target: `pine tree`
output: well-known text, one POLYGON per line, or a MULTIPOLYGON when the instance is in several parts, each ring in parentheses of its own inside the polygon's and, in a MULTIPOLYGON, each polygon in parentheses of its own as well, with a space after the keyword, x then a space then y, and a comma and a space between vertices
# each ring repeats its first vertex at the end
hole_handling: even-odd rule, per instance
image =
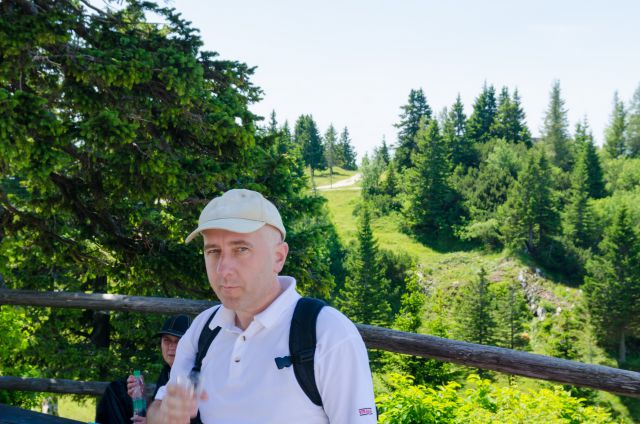
POLYGON ((384 171, 385 167, 383 160, 379 154, 375 154, 371 161, 366 153, 362 160, 361 168, 362 178, 361 182, 363 198, 370 199, 374 196, 381 194, 381 176, 384 171))
POLYGON ((496 323, 494 317, 494 306, 493 297, 489 289, 489 283, 485 269, 483 267, 479 272, 476 280, 469 283, 462 288, 460 297, 457 303, 456 310, 457 324, 456 337, 464 341, 481 344, 494 344, 496 333, 496 323))
POLYGON ((578 156, 578 158, 571 175, 571 187, 569 193, 569 201, 565 208, 562 219, 562 224, 563 234, 566 240, 578 247, 586 249, 592 246, 593 240, 594 221, 589 203, 589 175, 587 167, 587 156, 588 152, 586 144, 578 156))
POLYGON ((550 153, 552 163, 565 171, 569 170, 573 162, 569 140, 567 111, 564 106, 565 102, 561 97, 560 81, 555 81, 552 87, 549 105, 545 117, 541 140, 547 147, 550 153))
POLYGON ((344 128, 340 136, 339 145, 339 149, 340 155, 342 162, 341 164, 344 169, 349 170, 357 170, 356 159, 356 154, 355 150, 351 144, 349 133, 347 127, 344 128))
POLYGON ((632 97, 628 110, 628 116, 627 133, 626 137, 628 152, 629 156, 635 158, 640 157, 640 84, 632 97))
MULTIPOLYGON (((422 357, 394 354, 388 354, 389 362, 392 367, 414 377, 414 384, 426 384, 432 386, 444 384, 454 378, 454 374, 449 363, 422 357)), ((422 325, 427 296, 419 278, 420 273, 416 272, 406 279, 406 291, 402 296, 400 311, 395 317, 393 328, 405 332, 418 333, 422 325)), ((431 330, 429 334, 441 337, 448 337, 441 317, 445 312, 441 302, 434 307, 441 308, 436 312, 438 322, 429 323, 431 330)))
POLYGON ((511 98, 507 87, 503 87, 499 97, 496 117, 490 132, 494 137, 501 138, 512 143, 523 143, 529 147, 531 146, 531 135, 525 121, 525 114, 522 108, 517 89, 513 95, 513 99, 511 98))
POLYGON ((448 182, 450 170, 446 149, 441 137, 437 121, 433 119, 427 127, 421 128, 416 137, 418 143, 417 150, 412 157, 416 167, 409 170, 407 195, 408 201, 405 217, 408 226, 417 236, 446 235, 450 234, 452 226, 461 215, 457 195, 448 182))
POLYGON ((276 133, 278 130, 278 125, 276 117, 276 113, 275 110, 272 110, 267 131, 268 131, 268 134, 272 135, 276 133))
POLYGON ((496 345, 512 349, 524 348, 528 342, 523 336, 525 325, 529 318, 529 314, 526 301, 522 290, 518 286, 517 282, 511 282, 496 293, 496 312, 495 316, 496 324, 496 345))
POLYGON ((558 219, 555 204, 554 196, 551 190, 552 185, 550 168, 544 153, 533 150, 529 155, 523 168, 520 172, 516 181, 509 192, 507 200, 500 208, 500 212, 503 217, 502 231, 505 239, 505 243, 513 247, 524 246, 528 252, 536 253, 539 247, 552 235, 557 233, 558 219))
POLYGON ((495 121, 497 113, 497 109, 495 93, 495 87, 489 86, 485 83, 481 92, 474 104, 472 113, 467 122, 466 129, 466 135, 474 143, 485 143, 493 136, 491 129, 495 121))
POLYGON ((296 122, 294 133, 294 141, 300 146, 305 164, 310 168, 312 182, 314 177, 314 171, 320 169, 326 168, 326 159, 324 155, 324 149, 322 145, 322 141, 318 131, 317 126, 311 115, 301 115, 296 122))
POLYGON ((466 135, 466 117, 460 95, 458 94, 456 100, 443 123, 443 139, 447 147, 450 157, 452 167, 454 168, 458 165, 462 165, 465 169, 477 165, 477 154, 470 139, 466 135))
POLYGON ((619 364, 626 362, 626 336, 631 335, 639 336, 640 330, 640 240, 632 224, 626 207, 622 206, 617 211, 611 225, 606 228, 603 240, 599 246, 601 254, 588 261, 584 288, 592 319, 601 341, 612 347, 617 345, 619 364))
POLYGON ((390 162, 390 156, 388 147, 386 143, 386 139, 383 135, 382 143, 378 151, 378 152, 386 167, 390 162))
POLYGON ((625 109, 624 104, 619 98, 617 92, 614 93, 613 110, 611 116, 609 125, 605 130, 605 141, 604 148, 610 157, 615 158, 626 156, 628 152, 626 140, 625 141, 627 126, 627 113, 625 109))
POLYGON ((329 168, 330 174, 331 179, 333 175, 333 166, 336 166, 338 163, 338 156, 337 133, 334 128, 332 124, 330 124, 326 132, 325 132, 323 145, 324 145, 325 152, 324 152, 327 164, 329 168))
POLYGON ((401 107, 402 111, 399 122, 394 126, 399 129, 398 135, 398 139, 395 151, 394 158, 400 171, 413 166, 412 155, 418 146, 415 138, 420 128, 421 119, 425 121, 426 126, 432 118, 432 111, 429 105, 422 89, 415 90, 411 89, 409 96, 408 103, 401 107))
POLYGON ((387 171, 386 178, 382 185, 382 192, 392 198, 395 198, 399 192, 397 176, 395 168, 395 162, 391 161, 387 166, 387 171))
POLYGON ((381 326, 388 326, 390 322, 391 307, 387 299, 389 292, 389 281, 383 276, 377 242, 373 235, 370 222, 370 214, 368 207, 364 206, 359 224, 356 249, 350 252, 347 261, 347 275, 344 287, 340 292, 336 304, 339 309, 355 322, 381 326))
POLYGON ((589 196, 594 199, 598 199, 605 196, 604 174, 595 145, 592 133, 591 133, 586 117, 582 121, 577 123, 574 138, 574 144, 577 156, 584 153, 588 175, 589 196))

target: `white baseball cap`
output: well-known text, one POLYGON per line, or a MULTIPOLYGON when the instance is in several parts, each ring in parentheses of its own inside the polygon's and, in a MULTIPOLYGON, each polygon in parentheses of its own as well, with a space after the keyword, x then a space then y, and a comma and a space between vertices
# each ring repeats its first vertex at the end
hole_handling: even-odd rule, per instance
POLYGON ((274 204, 255 191, 243 189, 232 189, 210 201, 200 214, 197 228, 186 238, 185 243, 188 243, 201 232, 208 229, 221 229, 239 233, 248 233, 256 231, 267 224, 273 226, 281 232, 283 240, 287 234, 280 215, 274 204))

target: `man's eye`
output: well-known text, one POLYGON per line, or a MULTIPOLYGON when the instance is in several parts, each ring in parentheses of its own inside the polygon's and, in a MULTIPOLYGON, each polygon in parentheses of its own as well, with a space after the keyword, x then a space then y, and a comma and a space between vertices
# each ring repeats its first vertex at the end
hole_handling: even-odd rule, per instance
POLYGON ((242 246, 244 247, 238 247, 237 250, 238 253, 244 253, 249 251, 249 249, 250 248, 242 246))
POLYGON ((215 256, 219 255, 220 251, 218 250, 210 249, 205 252, 207 256, 215 256))

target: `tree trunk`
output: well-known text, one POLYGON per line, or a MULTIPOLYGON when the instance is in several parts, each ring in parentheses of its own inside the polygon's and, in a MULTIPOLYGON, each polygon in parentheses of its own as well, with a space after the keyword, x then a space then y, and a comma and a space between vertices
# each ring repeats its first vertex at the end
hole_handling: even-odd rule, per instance
POLYGON ((619 354, 619 365, 621 365, 626 362, 626 348, 625 337, 625 333, 623 330, 620 335, 619 354))
MULTIPOLYGON (((91 341, 98 349, 108 349, 110 344, 110 315, 108 311, 98 310, 93 310, 91 317, 92 324, 91 341)), ((93 293, 107 293, 107 276, 98 276, 93 281, 93 293)), ((108 374, 108 370, 101 364, 97 364, 99 372, 98 373, 101 379, 105 379, 108 374)))

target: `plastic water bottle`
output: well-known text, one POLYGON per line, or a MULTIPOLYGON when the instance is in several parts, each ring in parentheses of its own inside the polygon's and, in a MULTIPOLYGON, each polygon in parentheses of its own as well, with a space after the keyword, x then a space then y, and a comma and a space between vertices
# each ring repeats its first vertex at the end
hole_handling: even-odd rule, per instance
POLYGON ((144 394, 144 384, 141 373, 138 369, 134 371, 134 376, 136 380, 136 386, 133 390, 132 398, 133 404, 133 414, 142 417, 146 416, 146 410, 147 406, 146 401, 144 394))

